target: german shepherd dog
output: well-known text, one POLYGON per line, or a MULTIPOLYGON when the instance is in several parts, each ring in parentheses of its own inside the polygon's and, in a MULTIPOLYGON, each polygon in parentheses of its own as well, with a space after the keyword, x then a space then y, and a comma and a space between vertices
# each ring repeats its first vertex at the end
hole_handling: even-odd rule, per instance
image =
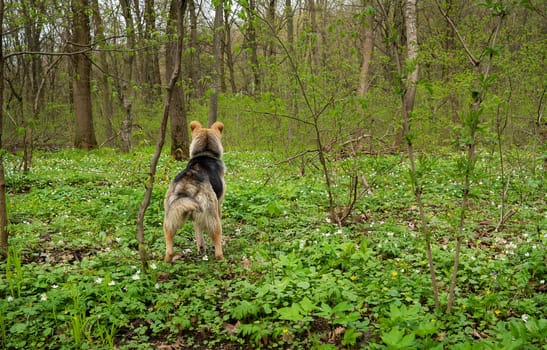
POLYGON ((190 147, 190 159, 185 169, 174 178, 166 193, 164 202, 165 214, 163 226, 166 244, 165 262, 171 262, 173 258, 173 239, 176 232, 187 220, 193 220, 198 254, 207 246, 202 232, 206 231, 212 239, 215 251, 215 256, 217 260, 223 259, 222 244, 221 207, 225 190, 225 184, 224 180, 225 166, 221 158, 223 154, 223 147, 221 143, 221 138, 224 127, 222 123, 216 122, 209 128, 204 128, 198 121, 192 121, 190 125, 192 139, 190 147))

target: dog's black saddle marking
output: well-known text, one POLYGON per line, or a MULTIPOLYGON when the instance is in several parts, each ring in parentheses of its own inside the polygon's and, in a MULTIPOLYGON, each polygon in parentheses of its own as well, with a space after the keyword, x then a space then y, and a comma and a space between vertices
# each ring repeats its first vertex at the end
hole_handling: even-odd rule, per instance
POLYGON ((222 178, 224 171, 224 163, 219 159, 208 156, 199 156, 191 159, 184 170, 175 177, 174 182, 177 182, 186 177, 189 177, 198 182, 202 183, 208 181, 211 185, 216 195, 217 199, 222 195, 224 191, 222 178))

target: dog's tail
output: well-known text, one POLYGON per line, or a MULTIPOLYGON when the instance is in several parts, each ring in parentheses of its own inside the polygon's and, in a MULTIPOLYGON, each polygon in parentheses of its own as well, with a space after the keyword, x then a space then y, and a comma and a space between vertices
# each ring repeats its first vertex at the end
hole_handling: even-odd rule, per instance
POLYGON ((183 225, 185 221, 193 216, 194 212, 201 211, 201 208, 198 202, 194 199, 190 197, 179 197, 177 198, 169 198, 166 202, 165 208, 165 212, 164 227, 171 232, 174 232, 183 225))

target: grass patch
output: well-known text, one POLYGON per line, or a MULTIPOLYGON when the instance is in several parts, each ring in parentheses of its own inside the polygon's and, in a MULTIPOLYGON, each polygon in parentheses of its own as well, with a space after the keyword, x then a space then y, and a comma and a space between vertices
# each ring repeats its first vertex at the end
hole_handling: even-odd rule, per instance
MULTIPOLYGON (((162 228, 163 196, 171 178, 184 167, 162 156, 152 199, 145 221, 146 237, 152 258, 148 275, 141 272, 136 237, 135 218, 144 193, 143 185, 152 151, 142 147, 127 155, 104 149, 88 152, 69 150, 35 155, 35 163, 28 175, 17 171, 17 158, 7 156, 6 165, 11 247, 7 260, 0 264, 0 343, 4 349, 76 349, 99 348, 138 349, 160 348, 263 349, 405 349, 417 348, 438 349, 540 349, 546 346, 544 335, 547 330, 545 285, 547 232, 543 175, 520 165, 513 170, 506 206, 515 212, 499 232, 494 232, 499 214, 500 193, 505 188, 492 161, 485 154, 477 164, 460 274, 453 313, 447 314, 434 310, 425 254, 417 227, 418 217, 408 179, 407 163, 399 156, 364 157, 358 160, 359 171, 366 175, 372 191, 360 201, 348 226, 336 227, 327 218, 328 201, 321 174, 311 164, 303 177, 298 166, 271 165, 279 161, 274 154, 242 152, 225 154, 227 191, 223 213, 226 261, 218 262, 196 254, 190 223, 176 237, 175 248, 185 254, 173 264, 162 263, 164 247, 162 228)), ((421 164, 428 218, 434 238, 434 257, 442 293, 440 301, 445 302, 448 281, 451 273, 457 212, 461 190, 456 179, 458 160, 457 156, 425 156, 421 164)))

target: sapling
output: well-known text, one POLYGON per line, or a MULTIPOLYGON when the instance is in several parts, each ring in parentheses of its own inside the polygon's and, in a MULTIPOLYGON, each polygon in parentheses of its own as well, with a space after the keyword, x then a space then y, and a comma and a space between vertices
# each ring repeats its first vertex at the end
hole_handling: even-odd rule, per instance
POLYGON ((507 14, 507 9, 504 4, 487 2, 483 5, 488 7, 497 18, 497 23, 490 37, 490 41, 489 45, 485 50, 486 55, 482 56, 478 59, 474 56, 454 23, 443 8, 438 0, 436 0, 437 6, 443 16, 454 31, 468 58, 476 73, 475 85, 471 91, 472 101, 469 112, 464 117, 462 121, 463 127, 462 141, 466 151, 465 159, 462 163, 463 167, 463 180, 462 199, 459 212, 459 221, 456 233, 456 243, 453 267, 449 290, 449 294, 447 302, 447 312, 451 311, 454 299, 461 249, 464 236, 464 227, 466 215, 469 205, 471 181, 474 174, 474 168, 476 160, 476 138, 483 112, 482 103, 488 90, 493 81, 490 72, 493 61, 493 57, 496 52, 496 45, 499 33, 504 19, 507 14), (480 60, 486 58, 484 63, 480 60))

